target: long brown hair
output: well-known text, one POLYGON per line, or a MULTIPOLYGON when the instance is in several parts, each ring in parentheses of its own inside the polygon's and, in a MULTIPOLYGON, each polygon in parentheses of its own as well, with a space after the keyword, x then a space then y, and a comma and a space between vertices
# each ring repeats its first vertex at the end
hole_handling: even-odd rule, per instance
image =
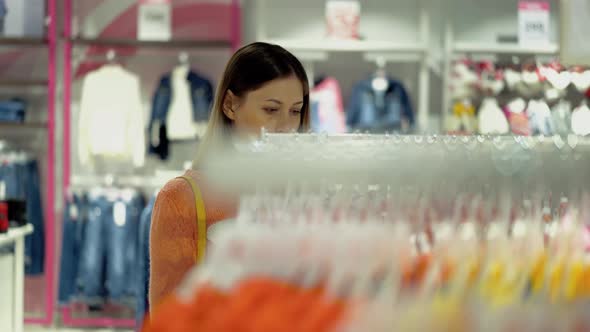
POLYGON ((227 64, 223 77, 218 86, 206 133, 200 143, 198 152, 193 167, 197 168, 211 151, 217 148, 225 147, 232 132, 232 120, 223 112, 222 107, 226 95, 230 90, 236 97, 242 97, 247 93, 257 89, 270 81, 295 75, 301 82, 304 92, 299 131, 308 131, 310 118, 309 85, 307 75, 301 62, 292 54, 280 46, 261 42, 256 42, 243 47, 234 54, 227 64))

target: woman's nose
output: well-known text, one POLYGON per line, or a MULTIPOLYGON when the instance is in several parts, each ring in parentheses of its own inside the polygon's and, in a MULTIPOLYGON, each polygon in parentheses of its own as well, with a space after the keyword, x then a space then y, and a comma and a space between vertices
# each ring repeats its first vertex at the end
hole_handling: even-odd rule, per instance
POLYGON ((275 128, 275 132, 278 133, 288 133, 290 130, 290 122, 289 115, 290 117, 289 111, 285 113, 281 114, 280 118, 277 119, 275 128))

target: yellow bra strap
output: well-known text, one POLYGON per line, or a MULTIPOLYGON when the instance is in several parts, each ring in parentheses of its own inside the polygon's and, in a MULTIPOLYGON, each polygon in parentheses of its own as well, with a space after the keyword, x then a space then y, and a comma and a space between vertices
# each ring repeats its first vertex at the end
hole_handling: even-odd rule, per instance
POLYGON ((195 255, 195 260, 197 264, 202 262, 205 256, 207 247, 207 233, 206 216, 206 212, 204 203, 201 192, 199 188, 194 179, 188 176, 179 177, 187 181, 190 185, 194 194, 197 217, 197 251, 195 255))

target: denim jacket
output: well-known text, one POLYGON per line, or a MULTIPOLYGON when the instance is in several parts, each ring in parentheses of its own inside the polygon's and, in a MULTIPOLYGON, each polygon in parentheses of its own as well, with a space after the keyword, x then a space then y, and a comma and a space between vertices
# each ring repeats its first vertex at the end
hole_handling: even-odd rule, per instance
MULTIPOLYGON (((166 121, 168 113, 172 100, 172 89, 171 74, 167 73, 160 81, 153 98, 151 116, 148 129, 149 143, 148 153, 157 155, 163 160, 167 159, 168 155, 168 146, 169 140, 167 139, 166 126, 166 121), (160 137, 157 141, 153 138, 152 132, 156 127, 160 137)), ((213 88, 211 82, 190 70, 186 79, 190 88, 190 92, 193 108, 193 122, 207 121, 210 113, 213 99, 213 88)))
POLYGON ((354 86, 347 114, 347 124, 350 130, 355 130, 375 132, 398 131, 402 128, 402 119, 405 118, 408 122, 412 129, 415 121, 413 111, 410 99, 402 83, 392 79, 388 79, 389 83, 386 91, 382 92, 375 91, 372 86, 372 78, 359 82, 354 86))

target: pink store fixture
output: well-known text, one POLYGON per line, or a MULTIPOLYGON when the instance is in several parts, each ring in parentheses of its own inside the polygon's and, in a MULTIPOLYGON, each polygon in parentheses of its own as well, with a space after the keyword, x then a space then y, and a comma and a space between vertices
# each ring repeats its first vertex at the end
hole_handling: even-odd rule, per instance
MULTIPOLYGON (((132 48, 159 48, 163 49, 176 48, 198 48, 217 47, 221 44, 225 44, 235 50, 241 45, 241 9, 240 0, 232 0, 229 6, 230 16, 230 41, 199 42, 201 41, 163 42, 159 43, 147 42, 143 43, 137 40, 103 39, 99 38, 90 40, 86 39, 76 39, 73 33, 72 25, 73 9, 73 0, 65 0, 64 9, 64 35, 64 62, 63 113, 64 125, 63 184, 64 192, 68 192, 71 184, 71 161, 72 155, 71 151, 72 143, 71 103, 73 79, 81 72, 74 71, 72 58, 73 48, 77 43, 89 46, 106 46, 132 48)), ((63 325, 76 328, 87 327, 135 328, 135 320, 106 317, 94 318, 82 318, 74 317, 73 307, 66 307, 61 309, 63 325)), ((54 298, 52 287, 51 309, 53 309, 54 298)), ((51 253, 55 252, 55 247, 52 241, 51 253)), ((207 3, 207 0, 203 0, 202 4, 207 3)), ((52 269, 56 265, 51 263, 52 269)), ((53 276, 55 271, 51 271, 53 276)))
POLYGON ((48 55, 48 65, 47 108, 48 112, 47 129, 47 175, 46 198, 44 207, 45 213, 45 272, 44 276, 45 290, 44 316, 40 317, 30 318, 25 318, 25 323, 27 324, 48 326, 53 324, 55 309, 55 283, 56 271, 54 262, 56 249, 55 242, 55 163, 56 159, 55 132, 55 100, 57 72, 57 31, 56 0, 47 0, 47 13, 48 23, 46 40, 48 55))

